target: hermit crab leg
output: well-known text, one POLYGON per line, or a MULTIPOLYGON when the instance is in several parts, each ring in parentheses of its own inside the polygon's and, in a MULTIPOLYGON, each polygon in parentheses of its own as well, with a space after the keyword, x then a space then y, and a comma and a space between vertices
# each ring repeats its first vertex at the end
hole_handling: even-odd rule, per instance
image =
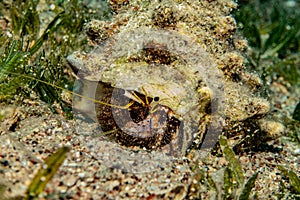
POLYGON ((143 93, 144 91, 145 97, 146 105, 149 105, 148 97, 147 92, 144 88, 145 87, 142 87, 143 93))
POLYGON ((161 102, 165 101, 169 101, 166 97, 165 99, 161 99, 158 101, 152 101, 150 105, 151 107, 150 113, 152 113, 156 112, 158 108, 157 107, 161 102))
MULTIPOLYGON (((124 96, 128 97, 128 98, 133 100, 143 105, 145 105, 145 104, 141 98, 137 96, 135 92, 129 92, 125 90, 124 96)), ((133 104, 132 102, 131 106, 133 104)))
POLYGON ((128 98, 133 100, 143 105, 143 106, 147 106, 150 105, 148 99, 147 91, 143 88, 145 87, 142 87, 143 93, 144 91, 145 99, 145 103, 134 91, 130 92, 129 92, 125 90, 124 96, 128 97, 128 98))

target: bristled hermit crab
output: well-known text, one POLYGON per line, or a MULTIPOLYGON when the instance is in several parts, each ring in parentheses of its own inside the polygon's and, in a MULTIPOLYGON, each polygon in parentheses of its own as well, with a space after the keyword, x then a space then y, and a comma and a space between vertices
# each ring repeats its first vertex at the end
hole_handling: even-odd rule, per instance
POLYGON ((213 127, 211 121, 213 116, 220 121, 220 116, 216 116, 224 101, 221 71, 216 68, 208 55, 194 40, 172 31, 142 27, 135 30, 117 35, 112 40, 108 40, 89 54, 76 53, 68 57, 68 61, 78 70, 78 76, 96 84, 99 89, 93 91, 96 100, 104 103, 95 103, 95 114, 93 118, 97 120, 106 136, 120 144, 131 148, 136 147, 148 150, 159 150, 169 155, 184 155, 189 146, 197 140, 199 145, 207 131, 215 135, 215 142, 220 132, 217 125, 213 127))
POLYGON ((284 130, 283 126, 270 120, 263 119, 270 109, 268 101, 260 97, 259 92, 261 81, 257 74, 247 71, 242 53, 247 47, 246 41, 235 36, 236 24, 230 13, 237 5, 231 1, 208 1, 177 0, 147 1, 126 1, 109 1, 114 15, 110 21, 101 21, 93 20, 86 27, 89 42, 97 47, 88 54, 76 52, 68 57, 68 61, 79 77, 83 79, 82 95, 96 100, 93 103, 85 98, 78 100, 74 99, 75 108, 83 111, 89 116, 100 124, 103 133, 108 142, 114 142, 129 149, 162 152, 168 155, 184 155, 191 146, 196 149, 213 146, 221 132, 229 136, 233 133, 243 135, 250 131, 256 134, 274 135, 279 134, 284 130))

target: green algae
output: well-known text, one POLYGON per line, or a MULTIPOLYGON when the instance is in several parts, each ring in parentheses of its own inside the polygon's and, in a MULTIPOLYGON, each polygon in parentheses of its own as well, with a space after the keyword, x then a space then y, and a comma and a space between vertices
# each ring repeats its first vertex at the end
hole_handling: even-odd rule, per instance
POLYGON ((63 163, 70 149, 69 147, 63 147, 59 149, 55 152, 55 153, 49 156, 41 166, 39 170, 31 182, 26 192, 26 200, 37 198, 44 190, 47 184, 52 178, 58 170, 59 168, 63 163))
POLYGON ((0 49, 1 54, 0 67, 0 101, 19 100, 35 96, 48 103, 53 112, 56 112, 52 105, 57 102, 63 110, 67 113, 72 109, 63 101, 61 95, 61 90, 38 81, 38 79, 66 89, 72 90, 72 79, 66 71, 65 58, 74 48, 84 49, 87 40, 80 34, 83 30, 84 23, 99 13, 98 18, 104 18, 108 16, 108 11, 101 11, 93 12, 81 2, 76 0, 59 2, 48 2, 53 4, 52 10, 46 10, 44 5, 39 1, 28 0, 25 2, 9 2, 1 3, 0 8, 0 12, 4 19, 10 23, 0 28, 0 40, 2 41, 0 49), (47 20, 44 19, 48 15, 47 20), (33 77, 32 79, 25 77, 33 77))

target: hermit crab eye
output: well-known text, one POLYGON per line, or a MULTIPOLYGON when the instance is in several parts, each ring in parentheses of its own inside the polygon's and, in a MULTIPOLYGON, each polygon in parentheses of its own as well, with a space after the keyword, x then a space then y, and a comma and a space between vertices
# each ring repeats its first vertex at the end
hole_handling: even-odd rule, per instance
POLYGON ((160 98, 157 96, 153 98, 154 103, 155 102, 158 102, 160 98))

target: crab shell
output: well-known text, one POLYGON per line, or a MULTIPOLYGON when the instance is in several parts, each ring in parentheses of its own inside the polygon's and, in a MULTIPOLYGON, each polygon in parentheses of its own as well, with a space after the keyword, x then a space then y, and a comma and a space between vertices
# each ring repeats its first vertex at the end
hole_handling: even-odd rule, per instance
MULTIPOLYGON (((212 118, 218 119, 211 114, 216 114, 220 107, 223 95, 221 90, 222 86, 221 72, 215 67, 208 54, 193 40, 177 33, 171 31, 152 29, 144 27, 134 31, 121 33, 117 36, 96 48, 88 54, 77 52, 69 56, 67 60, 75 69, 77 76, 92 82, 102 82, 108 84, 113 87, 138 92, 152 98, 159 97, 159 104, 170 108, 175 114, 177 119, 184 121, 185 124, 184 131, 187 136, 185 141, 192 141, 197 132, 201 135, 205 134, 209 128, 212 118), (132 57, 145 57, 144 52, 153 49, 168 55, 170 54, 175 55, 176 59, 171 63, 167 64, 161 63, 148 63, 142 59, 132 63, 132 57), (148 45, 152 43, 160 45, 148 45)), ((159 57, 165 55, 156 55, 159 57)))
POLYGON ((189 112, 199 109, 199 100, 203 95, 200 88, 206 88, 205 97, 208 88, 211 93, 217 93, 219 98, 222 95, 215 90, 222 87, 221 72, 215 67, 208 54, 194 41, 184 36, 174 32, 151 29, 145 27, 134 31, 122 33, 117 37, 94 49, 91 53, 87 54, 76 52, 67 58, 68 62, 78 71, 78 76, 90 81, 98 81, 110 84, 113 87, 136 91, 152 98, 159 97, 160 101, 159 103, 168 107, 174 111, 177 115, 182 117, 189 112), (144 61, 133 62, 127 61, 134 55, 144 56, 140 51, 146 48, 151 49, 151 48, 158 49, 162 46, 165 51, 174 54, 179 58, 169 65, 164 64, 148 63, 144 61), (161 44, 161 46, 149 46, 148 44, 154 42, 161 44), (131 39, 139 37, 134 41, 131 39))

